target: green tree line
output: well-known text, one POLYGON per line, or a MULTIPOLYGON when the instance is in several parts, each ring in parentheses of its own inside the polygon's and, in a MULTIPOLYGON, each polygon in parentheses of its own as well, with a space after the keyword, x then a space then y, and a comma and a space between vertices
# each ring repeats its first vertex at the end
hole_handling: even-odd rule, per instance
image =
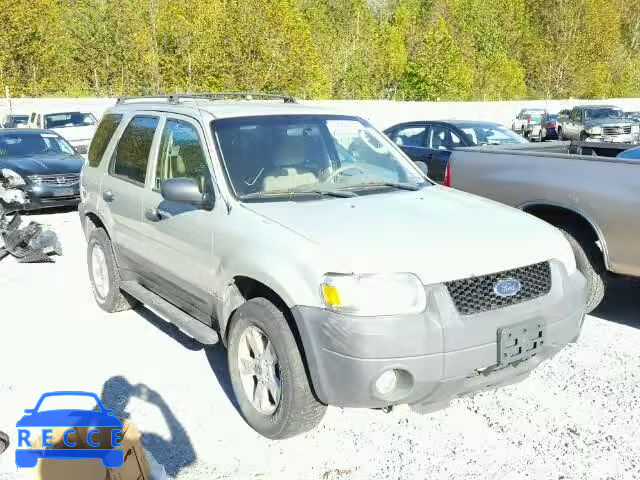
POLYGON ((8 85, 14 95, 89 95, 93 96, 142 95, 181 91, 284 91, 303 98, 441 100, 640 96, 640 0, 161 0, 0 0, 0 85, 8 85))

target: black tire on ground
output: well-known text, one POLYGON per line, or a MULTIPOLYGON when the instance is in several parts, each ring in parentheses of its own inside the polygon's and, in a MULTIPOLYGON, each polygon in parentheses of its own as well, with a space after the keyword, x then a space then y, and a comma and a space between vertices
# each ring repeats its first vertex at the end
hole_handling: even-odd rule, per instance
POLYGON ((540 143, 544 142, 545 138, 544 134, 543 133, 544 128, 541 128, 539 133, 539 137, 538 140, 540 143))
POLYGON ((234 314, 229 327, 228 350, 228 361, 232 386, 242 414, 246 422, 261 435, 271 439, 282 439, 291 437, 313 429, 321 422, 327 407, 318 401, 312 391, 298 345, 284 315, 275 305, 265 298, 254 298, 239 307, 234 314), (238 353, 240 340, 244 331, 251 326, 258 327, 272 344, 278 359, 281 392, 279 404, 271 415, 265 415, 253 406, 243 387, 239 368, 238 353))
POLYGON ((587 281, 586 312, 590 313, 600 304, 604 297, 606 288, 606 270, 602 253, 596 244, 591 234, 579 226, 570 224, 558 226, 571 245, 575 255, 578 270, 584 275, 587 281))
POLYGON ((88 271, 94 297, 99 306, 104 310, 110 313, 119 312, 133 308, 139 303, 134 299, 120 290, 120 285, 121 279, 110 239, 104 229, 100 228, 96 228, 91 233, 87 247, 87 259, 88 271), (93 250, 97 248, 100 249, 104 255, 107 270, 108 288, 106 295, 100 294, 96 287, 93 271, 93 250))

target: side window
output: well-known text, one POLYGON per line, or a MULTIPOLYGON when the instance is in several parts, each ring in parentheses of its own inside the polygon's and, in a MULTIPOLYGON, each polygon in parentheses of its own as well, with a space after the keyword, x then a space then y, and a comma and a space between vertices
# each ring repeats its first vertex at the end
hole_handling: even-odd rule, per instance
POLYGON ((425 147, 426 143, 427 130, 428 130, 426 126, 409 126, 398 129, 394 135, 393 140, 398 146, 415 147, 425 147))
POLYGON ((575 121, 579 121, 581 119, 580 110, 578 109, 574 109, 571 114, 571 120, 575 121))
POLYGON ((102 119, 97 129, 91 142, 88 154, 88 164, 92 167, 98 167, 111 138, 116 130, 122 118, 122 115, 116 114, 107 114, 102 119))
POLYGON ((429 138, 428 147, 435 150, 449 150, 462 145, 461 139, 452 131, 449 128, 435 125, 431 127, 429 138))
POLYGON ((206 159, 197 129, 190 123, 175 119, 167 119, 161 138, 154 188, 159 190, 163 181, 174 178, 191 178, 196 180, 203 194, 205 190, 205 184, 210 181, 210 174, 206 163, 206 159))
POLYGON ((112 162, 112 175, 143 185, 144 185, 151 146, 158 123, 158 118, 154 117, 138 116, 133 118, 125 129, 117 145, 112 162))

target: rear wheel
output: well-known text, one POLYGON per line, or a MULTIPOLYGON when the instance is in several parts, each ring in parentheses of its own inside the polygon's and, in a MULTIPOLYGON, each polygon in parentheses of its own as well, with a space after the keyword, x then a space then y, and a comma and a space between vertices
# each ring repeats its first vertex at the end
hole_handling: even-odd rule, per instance
POLYGON ((104 310, 111 313, 131 309, 137 304, 137 301, 120 290, 120 276, 110 239, 104 229, 97 228, 92 231, 88 242, 87 251, 87 261, 90 280, 94 297, 99 306, 104 310))
POLYGON ((606 270, 602 253, 598 247, 593 237, 581 227, 569 224, 560 226, 559 227, 571 245, 576 259, 577 268, 585 277, 587 281, 587 287, 586 310, 588 314, 592 311, 600 304, 604 297, 606 288, 606 270))
POLYGON ((291 437, 312 429, 319 424, 327 408, 317 401, 312 392, 301 355, 294 337, 283 313, 272 303, 264 298, 254 298, 240 306, 233 315, 230 327, 228 345, 228 362, 233 389, 243 416, 252 428, 267 438, 280 439, 291 437))

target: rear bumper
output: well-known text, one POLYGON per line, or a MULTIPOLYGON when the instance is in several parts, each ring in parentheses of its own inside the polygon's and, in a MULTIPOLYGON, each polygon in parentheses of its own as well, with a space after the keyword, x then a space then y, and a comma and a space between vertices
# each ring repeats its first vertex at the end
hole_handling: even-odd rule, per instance
POLYGON ((563 266, 555 260, 552 264, 552 291, 543 297, 502 309, 474 315, 459 315, 444 285, 426 286, 428 305, 423 314, 386 317, 353 317, 311 307, 294 307, 293 314, 298 327, 307 360, 312 383, 318 398, 326 404, 348 407, 381 407, 396 404, 411 404, 422 411, 443 408, 453 398, 488 388, 494 388, 524 379, 533 368, 554 355, 563 347, 577 339, 584 319, 585 279, 579 272, 568 277, 563 266), (527 321, 534 320, 545 324, 546 336, 545 348, 533 357, 516 365, 497 369, 497 332, 499 328, 527 321), (378 393, 374 385, 380 374, 391 369, 400 371, 397 388, 385 396, 378 393))

